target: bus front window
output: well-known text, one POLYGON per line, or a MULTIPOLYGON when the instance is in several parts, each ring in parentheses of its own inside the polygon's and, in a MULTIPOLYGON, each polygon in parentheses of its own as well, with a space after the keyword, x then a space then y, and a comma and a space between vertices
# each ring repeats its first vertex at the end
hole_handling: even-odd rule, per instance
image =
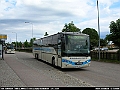
POLYGON ((65 38, 65 47, 64 54, 67 55, 79 56, 88 55, 90 53, 89 48, 89 44, 90 46, 89 41, 89 37, 84 35, 66 35, 65 38))

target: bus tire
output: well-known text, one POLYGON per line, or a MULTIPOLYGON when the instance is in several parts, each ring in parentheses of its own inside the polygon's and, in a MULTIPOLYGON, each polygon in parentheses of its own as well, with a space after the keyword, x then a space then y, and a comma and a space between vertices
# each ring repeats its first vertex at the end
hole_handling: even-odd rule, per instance
POLYGON ((35 55, 35 60, 36 58, 36 53, 35 55))
POLYGON ((36 59, 38 60, 38 53, 36 59))
POLYGON ((55 57, 52 57, 52 64, 55 68, 55 57))
POLYGON ((35 54, 35 59, 38 59, 38 54, 35 54))

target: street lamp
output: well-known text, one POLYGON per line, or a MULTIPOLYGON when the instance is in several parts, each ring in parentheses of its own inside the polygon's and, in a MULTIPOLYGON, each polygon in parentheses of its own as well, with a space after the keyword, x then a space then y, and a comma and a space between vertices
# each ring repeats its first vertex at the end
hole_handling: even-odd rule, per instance
POLYGON ((11 32, 16 34, 16 51, 17 49, 17 33, 15 32, 11 32))
POLYGON ((99 39, 99 61, 100 59, 100 31, 99 18, 99 11, 98 0, 97 1, 97 5, 98 17, 98 27, 99 39))
POLYGON ((32 40, 33 38, 33 23, 29 22, 24 22, 26 23, 30 23, 32 26, 32 40))

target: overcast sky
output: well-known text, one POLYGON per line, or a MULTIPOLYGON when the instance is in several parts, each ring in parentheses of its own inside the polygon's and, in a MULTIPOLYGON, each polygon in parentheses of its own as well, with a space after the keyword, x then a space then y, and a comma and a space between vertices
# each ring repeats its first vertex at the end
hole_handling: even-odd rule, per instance
MULTIPOLYGON (((97 8, 96 4, 97 0, 4 0, 0 0, 0 34, 7 34, 8 37, 6 41, 9 42, 11 42, 16 41, 16 33, 17 35, 17 41, 20 41, 25 42, 23 41, 27 40, 29 41, 32 37, 32 25, 33 27, 33 37, 38 38, 43 37, 46 31, 50 35, 59 32, 61 32, 66 22, 67 24, 70 23, 72 20, 75 25, 76 26, 82 30, 89 27, 89 28, 93 28, 97 30, 98 32, 97 19, 97 8), (25 23, 25 22, 29 22, 30 23, 25 23)), ((109 25, 111 21, 115 21, 120 18, 120 0, 98 0, 99 1, 100 21, 100 30, 101 38, 104 38, 110 32, 109 25)))

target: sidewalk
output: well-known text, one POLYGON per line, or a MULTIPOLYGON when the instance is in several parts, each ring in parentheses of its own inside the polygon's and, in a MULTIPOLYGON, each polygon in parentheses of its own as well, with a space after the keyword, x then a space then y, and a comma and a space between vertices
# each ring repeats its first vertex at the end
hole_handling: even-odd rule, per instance
POLYGON ((21 87, 19 86, 25 87, 26 86, 20 79, 16 74, 8 65, 4 60, 0 60, 0 87, 21 87))

